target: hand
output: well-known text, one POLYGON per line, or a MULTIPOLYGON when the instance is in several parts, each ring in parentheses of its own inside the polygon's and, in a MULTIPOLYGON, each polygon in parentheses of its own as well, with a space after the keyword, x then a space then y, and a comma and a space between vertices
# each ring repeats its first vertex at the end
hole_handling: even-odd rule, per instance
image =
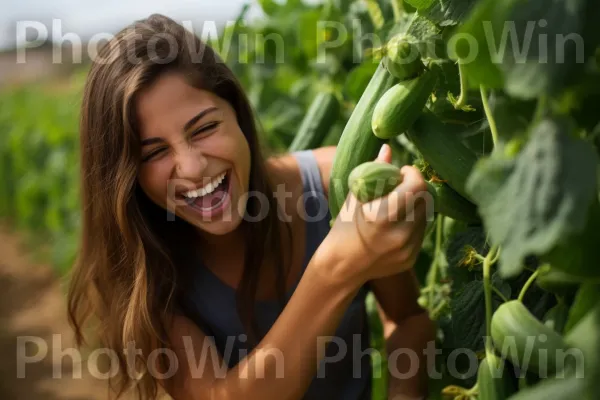
MULTIPOLYGON (((424 179, 418 169, 407 165, 401 169, 402 181, 390 194, 363 205, 350 192, 327 237, 319 250, 324 251, 339 270, 334 272, 337 276, 350 281, 359 286, 370 280, 397 274, 412 268, 421 248, 427 223, 426 216, 427 205, 431 200, 424 179)), ((385 144, 379 154, 376 161, 391 163, 391 149, 385 144)))

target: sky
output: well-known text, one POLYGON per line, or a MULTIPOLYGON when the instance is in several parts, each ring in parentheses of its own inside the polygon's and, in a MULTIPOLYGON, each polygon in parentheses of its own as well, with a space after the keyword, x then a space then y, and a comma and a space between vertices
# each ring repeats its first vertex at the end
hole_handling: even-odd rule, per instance
POLYGON ((71 33, 78 35, 82 41, 89 40, 93 35, 104 34, 113 34, 136 19, 141 19, 155 12, 164 14, 178 21, 192 21, 194 28, 198 24, 198 32, 202 30, 202 20, 213 20, 219 25, 228 21, 234 21, 245 2, 250 2, 251 6, 247 18, 256 18, 262 16, 262 12, 256 0, 63 0, 8 0, 1 5, 0 22, 0 49, 13 47, 17 37, 17 21, 21 21, 21 26, 32 26, 26 30, 28 40, 35 39, 37 34, 46 31, 49 39, 55 39, 71 33), (59 20, 53 25, 53 23, 54 19, 59 20))

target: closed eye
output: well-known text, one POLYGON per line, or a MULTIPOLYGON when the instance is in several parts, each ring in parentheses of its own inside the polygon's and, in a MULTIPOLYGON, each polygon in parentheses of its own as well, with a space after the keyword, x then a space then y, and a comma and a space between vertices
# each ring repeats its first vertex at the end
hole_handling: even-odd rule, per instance
POLYGON ((146 162, 150 160, 161 153, 165 150, 166 150, 166 147, 161 147, 151 152, 142 159, 143 162, 146 162))
POLYGON ((206 132, 208 132, 213 129, 219 126, 221 123, 220 121, 216 121, 205 125, 200 128, 192 133, 193 138, 194 137, 206 132))

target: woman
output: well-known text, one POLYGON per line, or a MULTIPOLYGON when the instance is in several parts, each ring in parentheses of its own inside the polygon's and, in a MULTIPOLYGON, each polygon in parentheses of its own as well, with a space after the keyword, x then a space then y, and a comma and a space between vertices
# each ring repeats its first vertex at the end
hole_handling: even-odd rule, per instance
MULTIPOLYGON (((326 204, 334 147, 263 159, 250 105, 237 80, 209 47, 167 17, 154 15, 123 30, 100 53, 89 74, 83 97, 81 124, 81 179, 83 224, 79 256, 72 272, 68 312, 80 345, 86 343, 84 329, 91 318, 97 323, 96 331, 103 346, 116 352, 120 393, 135 385, 144 399, 155 398, 162 387, 175 399, 370 399, 369 340, 363 300, 368 289, 375 293, 385 325, 389 353, 401 349, 390 362, 390 399, 419 398, 426 393, 423 351, 433 337, 432 324, 416 302, 418 288, 412 268, 422 243, 426 222, 424 205, 419 201, 407 208, 409 195, 426 190, 424 181, 416 168, 404 167, 402 184, 386 198, 361 206, 351 195, 330 230, 326 204)), ((390 162, 390 148, 383 147, 378 160, 390 162)))

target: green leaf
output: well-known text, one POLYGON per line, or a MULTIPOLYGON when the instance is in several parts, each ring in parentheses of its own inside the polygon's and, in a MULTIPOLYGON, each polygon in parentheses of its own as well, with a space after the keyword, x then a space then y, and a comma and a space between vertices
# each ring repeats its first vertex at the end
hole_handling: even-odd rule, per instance
POLYGON ((426 9, 431 6, 434 1, 435 0, 403 0, 407 3, 414 7, 415 9, 420 10, 426 9))
POLYGON ((507 44, 505 55, 502 61, 502 68, 505 74, 507 92, 513 96, 527 99, 546 94, 556 94, 566 86, 574 82, 585 66, 584 61, 592 54, 598 42, 595 38, 584 37, 584 31, 586 26, 585 19, 595 13, 594 24, 599 20, 598 8, 594 3, 598 1, 582 0, 529 0, 512 9, 507 19, 512 25, 505 25, 502 31, 509 35, 515 35, 507 44), (579 43, 575 40, 569 40, 573 38, 580 38, 579 43), (515 41, 515 36, 520 39, 515 41))
POLYGON ((378 63, 368 60, 351 70, 346 79, 343 90, 344 95, 351 101, 355 103, 359 100, 378 66, 378 63))
POLYGON ((525 258, 529 255, 543 255, 554 249, 565 237, 582 231, 585 227, 589 206, 596 196, 596 173, 598 158, 590 145, 572 136, 573 127, 568 120, 547 118, 541 121, 533 130, 529 141, 519 155, 513 159, 505 158, 496 152, 490 157, 479 161, 467 181, 467 190, 477 203, 492 242, 502 247, 500 270, 503 276, 515 276, 521 272, 525 258))
POLYGON ((598 395, 598 383, 600 380, 600 359, 598 356, 600 353, 600 302, 597 302, 593 309, 589 311, 581 321, 564 337, 567 344, 581 350, 583 357, 584 376, 583 380, 585 384, 585 395, 584 399, 596 399, 598 395))
POLYGON ((502 88, 504 83, 502 73, 497 62, 493 62, 489 48, 489 44, 497 45, 488 41, 490 37, 494 38, 499 37, 499 33, 507 17, 511 6, 518 0, 509 0, 500 2, 493 0, 484 0, 476 5, 469 17, 455 32, 457 38, 464 37, 460 40, 456 40, 455 45, 451 49, 450 58, 461 61, 468 85, 472 88, 477 88, 481 85, 491 88, 502 88))
POLYGON ((452 315, 451 328, 453 338, 452 345, 455 348, 467 348, 476 351, 483 349, 484 345, 483 338, 485 335, 485 301, 484 290, 482 281, 477 280, 469 282, 462 288, 452 295, 451 304, 452 315))
POLYGON ((434 1, 428 0, 416 1, 418 3, 431 3, 430 7, 424 10, 419 8, 419 13, 431 20, 440 26, 456 25, 464 21, 477 1, 478 0, 436 0, 434 1))
POLYGON ((569 312, 569 316, 565 328, 565 333, 570 332, 574 326, 576 326, 595 305, 600 302, 600 285, 592 283, 588 283, 582 285, 578 291, 569 312))

